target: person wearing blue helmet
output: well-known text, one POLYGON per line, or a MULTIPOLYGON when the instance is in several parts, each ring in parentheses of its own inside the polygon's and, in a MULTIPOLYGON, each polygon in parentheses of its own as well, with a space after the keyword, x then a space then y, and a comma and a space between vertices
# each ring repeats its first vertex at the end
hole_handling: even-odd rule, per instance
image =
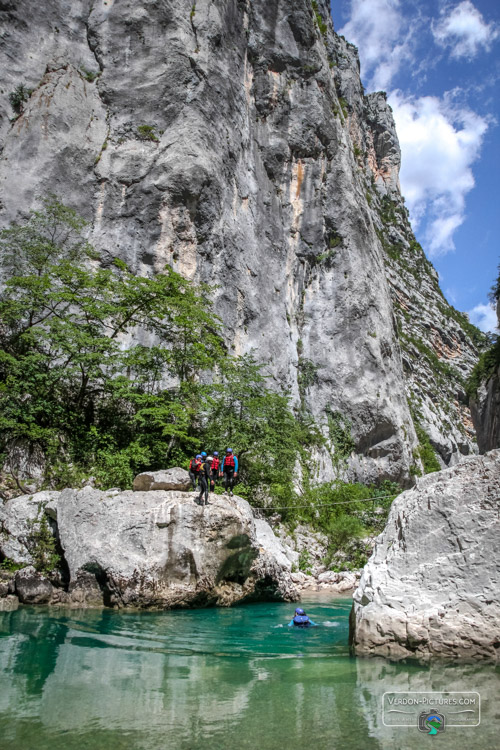
POLYGON ((305 628, 317 626, 315 625, 317 624, 313 622, 302 608, 296 608, 294 616, 288 625, 290 627, 294 627, 305 628))

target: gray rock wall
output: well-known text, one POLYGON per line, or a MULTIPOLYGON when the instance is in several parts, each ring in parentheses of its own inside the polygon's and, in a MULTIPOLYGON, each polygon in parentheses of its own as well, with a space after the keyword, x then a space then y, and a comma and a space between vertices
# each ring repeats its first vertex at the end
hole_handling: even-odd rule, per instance
MULTIPOLYGON (((224 320, 226 341, 235 355, 253 350, 272 376, 275 387, 286 389, 318 419, 328 437, 328 413, 340 413, 348 422, 357 448, 346 464, 330 457, 335 447, 319 456, 318 480, 338 475, 369 481, 385 478, 407 481, 417 443, 406 396, 420 352, 410 353, 405 377, 393 298, 399 271, 389 268, 378 208, 384 194, 400 200, 398 179, 400 154, 392 115, 382 93, 364 97, 356 49, 334 33, 326 0, 319 0, 316 7, 327 28, 323 34, 310 0, 172 0, 160 3, 47 1, 42 8, 22 0, 1 5, 0 66, 5 73, 0 101, 0 205, 4 224, 27 213, 38 195, 55 192, 90 220, 90 238, 104 260, 118 254, 142 275, 160 271, 167 263, 189 278, 219 285, 214 294, 215 310, 224 320), (21 83, 34 90, 15 122, 7 94, 21 83)), ((463 439, 443 426, 446 420, 459 424, 462 414, 438 413, 435 419, 443 444, 443 465, 473 448, 473 433, 463 439)), ((408 295, 421 287, 419 278, 407 279, 408 295)), ((429 380, 429 367, 413 389, 420 392, 429 380)), ((429 326, 434 326, 435 306, 428 305, 429 326)))
POLYGON ((434 656, 473 660, 482 658, 497 661, 500 642, 500 604, 498 596, 500 581, 500 564, 497 553, 500 526, 498 512, 500 497, 500 449, 481 457, 469 457, 457 466, 423 478, 413 489, 401 494, 393 503, 386 528, 376 541, 374 552, 364 569, 359 586, 355 593, 351 621, 351 637, 356 654, 388 656, 397 659, 408 657, 427 659, 434 656))
MULTIPOLYGON (((480 452, 484 453, 500 446, 500 365, 490 376, 480 384, 475 398, 471 399, 471 408, 473 421, 477 432, 477 439, 480 452)), ((500 329, 500 298, 496 307, 498 323, 500 329)), ((497 352, 500 345, 497 341, 496 348, 497 352)), ((499 359, 497 355, 496 362, 499 359)))

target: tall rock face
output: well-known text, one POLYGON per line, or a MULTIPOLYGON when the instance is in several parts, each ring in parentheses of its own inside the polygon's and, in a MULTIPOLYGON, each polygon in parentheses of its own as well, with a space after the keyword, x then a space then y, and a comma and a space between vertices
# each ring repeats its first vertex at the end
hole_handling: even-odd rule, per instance
POLYGON ((136 3, 131 0, 49 0, 40 7, 23 0, 0 4, 2 62, 0 195, 3 224, 25 215, 39 196, 53 191, 90 220, 90 238, 104 261, 117 254, 141 274, 160 272, 168 264, 185 276, 215 285, 214 307, 224 322, 227 344, 236 355, 252 350, 266 364, 277 388, 290 390, 296 402, 318 419, 332 447, 318 457, 318 480, 326 480, 337 474, 366 481, 388 478, 405 481, 421 468, 412 414, 427 431, 444 467, 476 448, 461 383, 478 354, 462 319, 442 298, 433 269, 414 240, 399 190, 400 153, 392 115, 383 94, 363 95, 356 48, 334 33, 327 0, 170 0, 136 3), (7 96, 21 84, 33 90, 16 119, 7 96), (349 457, 342 456, 337 441, 339 430, 349 433, 354 449, 349 457))
MULTIPOLYGON (((471 400, 471 408, 473 421, 477 432, 477 441, 481 454, 500 446, 500 340, 498 340, 487 355, 486 370, 478 386, 477 391, 471 400)), ((500 298, 497 298, 497 317, 500 331, 500 298)))

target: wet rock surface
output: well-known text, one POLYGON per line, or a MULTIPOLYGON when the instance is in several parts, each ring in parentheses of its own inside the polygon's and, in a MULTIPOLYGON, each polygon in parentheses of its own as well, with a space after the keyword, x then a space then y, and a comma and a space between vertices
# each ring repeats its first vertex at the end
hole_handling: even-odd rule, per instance
POLYGON ((359 586, 355 592, 351 621, 351 634, 354 651, 358 654, 379 655, 398 659, 408 657, 427 659, 433 657, 497 660, 500 646, 500 563, 497 552, 500 529, 500 449, 479 457, 470 457, 455 467, 426 477, 418 482, 417 487, 402 494, 394 501, 385 530, 377 540, 374 552, 364 569, 359 586))

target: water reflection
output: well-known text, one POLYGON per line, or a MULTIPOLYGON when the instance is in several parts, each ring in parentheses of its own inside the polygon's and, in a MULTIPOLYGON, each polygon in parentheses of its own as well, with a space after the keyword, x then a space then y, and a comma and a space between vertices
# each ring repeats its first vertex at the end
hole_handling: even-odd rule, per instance
POLYGON ((498 711, 494 699, 500 697, 498 675, 492 667, 428 667, 393 665, 383 660, 351 659, 347 652, 347 620, 349 601, 311 604, 311 614, 323 625, 311 632, 275 627, 288 621, 290 608, 285 605, 255 605, 227 610, 201 610, 190 612, 123 614, 111 611, 61 612, 25 608, 0 615, 0 733, 2 750, 48 750, 102 750, 124 748, 128 750, 257 748, 267 750, 306 744, 315 750, 395 748, 422 748, 423 736, 416 730, 387 728, 382 725, 381 700, 385 690, 478 690, 483 693, 483 725, 475 730, 459 730, 440 736, 440 747, 493 748, 498 711), (339 627, 327 627, 324 623, 340 623, 339 627))

